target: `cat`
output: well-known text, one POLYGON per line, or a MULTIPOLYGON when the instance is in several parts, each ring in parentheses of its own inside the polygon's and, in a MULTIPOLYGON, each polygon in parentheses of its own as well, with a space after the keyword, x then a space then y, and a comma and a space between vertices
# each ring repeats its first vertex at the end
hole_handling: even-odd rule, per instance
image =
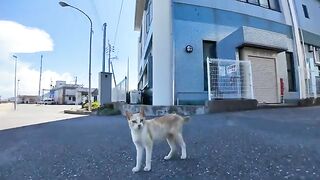
POLYGON ((175 152, 177 143, 181 148, 181 159, 187 159, 186 146, 182 134, 182 130, 184 123, 191 119, 188 117, 183 117, 179 115, 175 114, 171 114, 149 120, 146 120, 144 111, 142 108, 139 113, 133 114, 130 112, 126 111, 126 115, 131 133, 133 142, 135 145, 137 154, 136 155, 136 166, 132 170, 134 173, 140 171, 142 160, 142 156, 144 148, 146 152, 146 161, 144 171, 151 171, 151 160, 153 145, 155 140, 161 140, 166 139, 170 147, 170 151, 168 155, 163 158, 168 160, 172 157, 175 152))

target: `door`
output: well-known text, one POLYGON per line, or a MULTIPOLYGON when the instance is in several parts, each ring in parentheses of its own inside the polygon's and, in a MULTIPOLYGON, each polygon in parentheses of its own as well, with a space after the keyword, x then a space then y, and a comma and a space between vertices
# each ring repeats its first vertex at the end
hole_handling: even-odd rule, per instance
POLYGON ((207 65, 207 58, 208 58, 212 59, 217 58, 216 46, 216 42, 214 41, 203 41, 203 57, 204 79, 204 91, 208 91, 208 82, 207 65))
POLYGON ((254 95, 258 102, 261 103, 278 103, 277 83, 276 68, 276 63, 274 58, 270 58, 255 56, 251 56, 249 55, 248 57, 251 62, 252 68, 252 73, 253 85, 254 95))

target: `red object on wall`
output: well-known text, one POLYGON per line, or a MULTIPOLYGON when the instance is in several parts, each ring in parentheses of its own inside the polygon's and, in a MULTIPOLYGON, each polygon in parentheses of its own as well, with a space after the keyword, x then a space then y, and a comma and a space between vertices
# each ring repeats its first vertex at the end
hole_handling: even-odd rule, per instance
POLYGON ((280 78, 280 93, 282 97, 284 94, 284 82, 283 78, 280 78))

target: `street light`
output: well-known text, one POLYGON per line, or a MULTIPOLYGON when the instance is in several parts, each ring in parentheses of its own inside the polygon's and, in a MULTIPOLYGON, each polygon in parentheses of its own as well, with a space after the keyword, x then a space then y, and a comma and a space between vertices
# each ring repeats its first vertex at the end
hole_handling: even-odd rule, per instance
POLYGON ((88 97, 88 101, 89 105, 88 106, 88 110, 91 111, 92 102, 91 101, 91 55, 92 39, 92 32, 93 34, 92 26, 92 21, 89 16, 80 9, 71 5, 68 4, 62 1, 59 2, 60 6, 65 7, 70 7, 77 10, 86 16, 90 22, 90 39, 89 56, 89 84, 88 97))
POLYGON ((15 72, 14 87, 14 96, 15 100, 14 105, 14 110, 18 109, 17 108, 17 86, 16 88, 17 84, 17 80, 16 82, 17 76, 17 58, 19 58, 15 55, 13 55, 13 58, 15 58, 15 72))

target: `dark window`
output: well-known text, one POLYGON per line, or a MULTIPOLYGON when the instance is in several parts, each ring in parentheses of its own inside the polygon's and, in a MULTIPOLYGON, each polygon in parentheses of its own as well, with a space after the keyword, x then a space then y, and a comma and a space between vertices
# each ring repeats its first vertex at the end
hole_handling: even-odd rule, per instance
POLYGON ((239 1, 248 3, 256 5, 262 7, 278 11, 280 11, 279 0, 237 0, 239 1))
POLYGON ((288 78, 289 92, 294 92, 296 91, 296 87, 295 72, 294 64, 293 55, 291 52, 287 52, 286 54, 287 68, 288 78))
POLYGON ((204 76, 204 91, 208 91, 208 86, 207 63, 207 58, 217 58, 216 47, 216 42, 212 41, 203 41, 203 60, 204 76))
POLYGON ((302 5, 305 17, 307 18, 311 18, 309 16, 308 10, 306 6, 307 5, 302 5))
POLYGON ((72 97, 69 96, 69 100, 71 101, 72 97))
POLYGON ((270 7, 268 8, 275 10, 280 11, 279 1, 277 0, 267 0, 269 1, 269 5, 270 7))
POLYGON ((153 57, 151 53, 150 53, 148 57, 148 62, 147 66, 148 72, 148 87, 151 88, 153 87, 153 68, 152 70, 153 66, 152 68, 153 64, 153 57))
POLYGON ((257 0, 248 0, 249 3, 259 5, 259 1, 257 0))
POLYGON ((76 98, 74 97, 72 97, 72 101, 76 101, 76 98))

